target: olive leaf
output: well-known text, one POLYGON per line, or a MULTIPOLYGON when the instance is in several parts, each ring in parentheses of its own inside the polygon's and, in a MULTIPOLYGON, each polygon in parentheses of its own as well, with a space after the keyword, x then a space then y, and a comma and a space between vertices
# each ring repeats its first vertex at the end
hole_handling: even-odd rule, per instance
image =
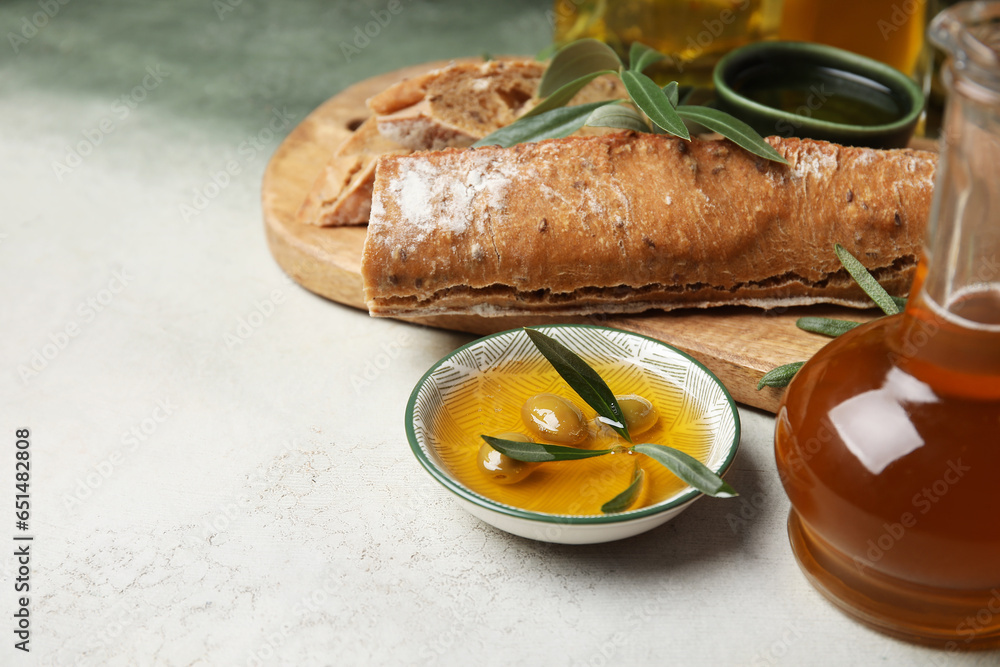
POLYGON ((765 386, 778 388, 787 386, 793 377, 804 364, 804 360, 779 366, 774 368, 763 375, 757 385, 757 391, 761 390, 765 386))
MULTIPOLYGON (((865 292, 882 310, 887 315, 894 315, 903 311, 908 299, 889 295, 856 257, 839 244, 835 244, 834 251, 842 265, 865 292)), ((861 323, 828 318, 804 317, 796 320, 796 326, 810 332, 836 337, 860 325, 861 323)), ((786 387, 805 362, 794 362, 773 369, 762 376, 757 386, 758 391, 766 386, 775 387, 786 387)))
POLYGON ((600 415, 606 418, 605 422, 627 441, 631 444, 631 438, 621 408, 612 391, 596 371, 592 368, 577 354, 558 341, 534 329, 524 328, 525 333, 538 350, 577 394, 600 415))
POLYGON ((637 464, 634 471, 632 480, 628 487, 622 492, 601 506, 602 513, 613 513, 625 511, 635 500, 642 488, 645 477, 645 471, 637 464))
POLYGON ((537 52, 534 57, 535 60, 541 62, 549 59, 560 49, 560 45, 554 42, 548 45, 537 52))
POLYGON ((516 122, 501 128, 474 143, 473 147, 496 145, 506 148, 521 143, 539 141, 545 139, 565 137, 582 127, 592 112, 599 107, 619 102, 616 100, 606 100, 592 103, 554 109, 535 116, 520 119, 516 122))
POLYGON ((564 446, 509 440, 483 435, 482 439, 497 451, 515 460, 527 462, 539 462, 577 460, 602 456, 613 452, 615 450, 591 450, 564 446))
POLYGON ((586 38, 568 44, 555 53, 541 80, 538 90, 538 97, 547 97, 566 84, 592 73, 604 70, 619 70, 622 64, 615 51, 605 44, 593 38, 586 38))
POLYGON ((839 244, 835 244, 834 249, 837 256, 841 263, 851 276, 865 292, 882 310, 887 315, 895 315, 902 311, 897 303, 875 279, 858 259, 839 244))
POLYGON ((640 132, 649 132, 649 126, 643 116, 630 107, 621 105, 611 105, 601 107, 593 111, 585 124, 594 127, 608 127, 622 129, 628 129, 640 132))
POLYGON ((633 451, 645 454, 663 465, 683 481, 701 492, 711 496, 725 498, 734 497, 739 495, 734 489, 719 476, 698 460, 683 452, 667 446, 647 443, 642 443, 632 447, 633 451))
POLYGON ((763 158, 781 163, 788 164, 786 159, 782 156, 755 131, 747 124, 722 111, 708 107, 682 105, 677 107, 676 112, 679 117, 701 125, 724 136, 748 151, 763 158))
POLYGON ((629 61, 629 69, 636 72, 642 72, 648 67, 654 63, 666 58, 666 56, 658 51, 646 45, 639 42, 633 42, 630 48, 629 61))
POLYGON ((862 323, 850 321, 830 318, 816 317, 802 317, 797 319, 796 326, 801 329, 812 333, 816 333, 832 337, 836 337, 859 326, 862 323))
POLYGON ((672 106, 676 108, 679 102, 679 86, 676 81, 672 81, 662 88, 663 91, 672 106))
POLYGON ((588 74, 565 84, 559 88, 534 107, 528 112, 521 117, 526 118, 542 114, 548 111, 565 106, 578 92, 597 77, 607 74, 615 74, 616 72, 612 70, 603 70, 588 74))
MULTIPOLYGON (((581 105, 574 112, 563 109, 575 94, 596 77, 607 74, 616 75, 623 82, 631 102, 651 120, 652 124, 640 129, 638 125, 620 113, 598 114, 593 120, 606 123, 608 118, 616 118, 615 124, 599 124, 595 126, 618 127, 661 134, 668 133, 689 140, 690 134, 683 119, 697 123, 726 137, 758 156, 787 164, 785 160, 750 127, 725 113, 711 108, 683 105, 694 89, 671 82, 661 89, 642 70, 666 56, 647 46, 634 42, 630 51, 630 68, 626 69, 613 49, 590 37, 565 45, 556 52, 543 75, 537 94, 543 101, 514 123, 476 142, 473 146, 498 145, 506 147, 519 143, 566 136, 586 124, 591 124, 581 105), (564 112, 560 115, 547 116, 559 110, 564 112)), ((548 51, 542 51, 537 58, 547 57, 548 51)))
POLYGON ((663 90, 649 77, 642 73, 626 70, 620 74, 622 80, 630 97, 637 107, 657 126, 669 133, 687 140, 691 137, 685 125, 663 90))
MULTIPOLYGON (((678 93, 678 105, 686 105, 691 98, 697 93, 703 92, 707 89, 700 89, 694 86, 686 85, 684 86, 679 86, 677 91, 678 93)), ((714 92, 708 92, 704 94, 711 96, 714 95, 714 92)))

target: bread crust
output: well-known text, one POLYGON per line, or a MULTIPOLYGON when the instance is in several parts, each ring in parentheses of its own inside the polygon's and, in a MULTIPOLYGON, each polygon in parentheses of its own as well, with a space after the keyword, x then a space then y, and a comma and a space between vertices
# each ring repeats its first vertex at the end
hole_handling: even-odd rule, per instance
POLYGON ((907 149, 884 151, 772 136, 768 140, 789 162, 788 166, 758 158, 727 141, 684 140, 658 135, 624 132, 601 136, 551 140, 504 149, 496 147, 382 158, 378 163, 370 223, 362 265, 366 301, 373 315, 400 316, 476 313, 494 316, 533 314, 566 315, 739 304, 766 307, 823 302, 865 307, 871 304, 843 270, 831 249, 838 242, 859 258, 893 294, 904 294, 912 277, 930 209, 936 154, 907 149))

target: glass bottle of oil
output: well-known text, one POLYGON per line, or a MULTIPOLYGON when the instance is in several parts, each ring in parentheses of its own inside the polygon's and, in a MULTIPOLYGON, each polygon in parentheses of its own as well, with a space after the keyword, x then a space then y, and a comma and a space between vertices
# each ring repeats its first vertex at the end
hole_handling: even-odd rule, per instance
POLYGON ((785 40, 818 42, 838 47, 882 61, 910 75, 914 74, 923 45, 925 22, 926 0, 783 0, 779 38, 785 40))
POLYGON ((780 0, 641 0, 555 0, 553 10, 555 29, 554 42, 559 45, 589 36, 605 42, 626 59, 631 43, 638 41, 657 49, 668 57, 648 70, 649 75, 665 81, 676 80, 683 85, 707 86, 711 84, 711 73, 716 62, 731 49, 776 35, 780 12, 780 0))
POLYGON ((928 37, 951 56, 944 69, 949 95, 929 233, 905 312, 858 328, 834 340, 803 367, 788 388, 776 419, 775 448, 778 470, 791 503, 789 535, 796 558, 810 582, 842 610, 879 630, 911 640, 951 649, 1000 646, 1000 278, 1000 2, 959 4, 935 18, 928 37))

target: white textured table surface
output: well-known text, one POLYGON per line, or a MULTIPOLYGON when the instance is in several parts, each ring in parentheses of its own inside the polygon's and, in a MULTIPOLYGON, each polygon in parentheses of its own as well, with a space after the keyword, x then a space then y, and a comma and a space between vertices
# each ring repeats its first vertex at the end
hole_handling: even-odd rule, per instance
POLYGON ((411 457, 403 432, 404 401, 424 370, 469 337, 374 319, 315 297, 289 282, 267 254, 258 200, 261 172, 278 142, 312 107, 351 82, 407 64, 451 56, 536 51, 550 35, 546 2, 464 4, 403 2, 399 14, 386 13, 390 3, 171 2, 167 3, 57 2, 6 2, 0 9, 0 188, 4 212, 0 219, 0 573, 0 665, 350 665, 354 664, 739 665, 996 665, 997 653, 958 656, 912 647, 871 632, 839 614, 805 583, 792 558, 784 531, 787 504, 774 470, 770 417, 743 409, 744 438, 730 480, 744 495, 732 501, 704 500, 661 529, 619 543, 573 548, 532 542, 501 533, 466 515, 411 457), (14 429, 31 429, 30 654, 15 650, 14 429), (353 43, 359 32, 380 17, 378 36, 353 43))

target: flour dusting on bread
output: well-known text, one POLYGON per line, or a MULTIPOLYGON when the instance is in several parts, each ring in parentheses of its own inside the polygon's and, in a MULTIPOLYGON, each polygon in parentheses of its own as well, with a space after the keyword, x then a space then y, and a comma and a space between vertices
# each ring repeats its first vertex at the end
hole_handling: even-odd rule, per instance
MULTIPOLYGON (((412 250, 431 234, 443 233, 453 235, 463 235, 472 223, 490 212, 503 207, 511 180, 510 166, 494 165, 491 156, 483 152, 472 152, 463 162, 461 178, 441 178, 441 168, 425 161, 415 160, 400 163, 396 176, 387 185, 387 195, 395 201, 399 219, 393 223, 401 233, 400 241, 408 250, 412 250)), ((384 201, 379 200, 374 217, 379 221, 385 214, 384 201)))

